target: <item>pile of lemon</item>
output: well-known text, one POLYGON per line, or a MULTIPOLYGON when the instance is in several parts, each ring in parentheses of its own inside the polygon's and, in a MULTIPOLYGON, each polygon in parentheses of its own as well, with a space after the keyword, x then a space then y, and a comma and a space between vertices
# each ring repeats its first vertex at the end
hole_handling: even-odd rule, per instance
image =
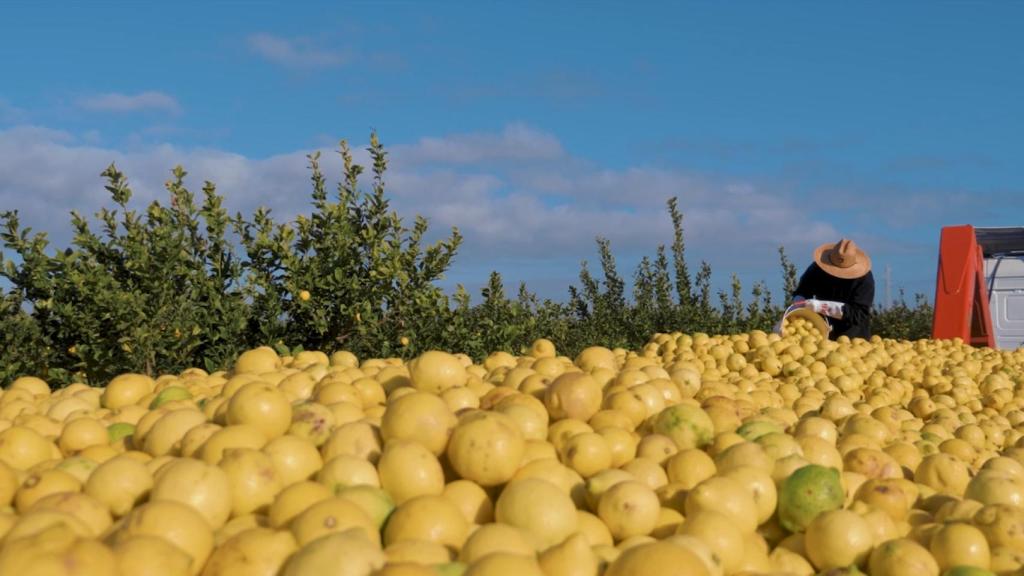
POLYGON ((784 337, 757 331, 729 336, 657 334, 639 351, 590 347, 573 359, 558 355, 550 340, 539 340, 520 357, 497 351, 477 365, 464 355, 430 351, 411 361, 357 358, 349 352, 303 352, 284 358, 268 347, 244 352, 230 371, 209 374, 199 368, 157 377, 124 373, 102 389, 75 385, 54 391, 40 378, 21 377, 0 394, 0 575, 252 576, 670 576, 869 574, 873 576, 1024 574, 1024 352, 971 348, 958 341, 824 340, 814 332, 796 330, 784 337))
POLYGON ((787 335, 791 335, 799 337, 810 336, 820 336, 821 334, 815 325, 809 319, 794 316, 785 318, 784 323, 783 333, 787 335))

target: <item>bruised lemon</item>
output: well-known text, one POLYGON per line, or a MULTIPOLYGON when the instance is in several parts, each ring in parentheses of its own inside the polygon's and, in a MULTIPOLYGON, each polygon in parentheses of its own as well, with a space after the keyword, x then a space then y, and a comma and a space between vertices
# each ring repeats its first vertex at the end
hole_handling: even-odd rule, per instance
POLYGON ((460 477, 486 487, 498 485, 507 482, 517 471, 525 451, 525 443, 521 431, 511 418, 502 413, 478 411, 470 413, 462 417, 452 433, 447 449, 448 460, 460 477))
POLYGON ((251 513, 265 511, 283 487, 280 476, 276 469, 272 460, 266 455, 259 451, 247 448, 228 449, 218 466, 226 475, 230 488, 231 512, 233 516, 241 516, 251 513))
POLYGON ((324 464, 321 456, 315 445, 308 440, 290 435, 284 435, 271 440, 261 451, 268 456, 278 474, 282 487, 311 478, 321 470, 324 464))
POLYGON ((651 534, 658 523, 661 507, 658 497, 650 487, 637 481, 625 481, 617 483, 609 488, 600 496, 597 512, 602 521, 607 525, 613 537, 617 540, 623 540, 631 537, 651 534))
POLYGON ((345 499, 336 497, 319 501, 313 504, 293 519, 289 527, 299 546, 304 546, 328 534, 341 533, 353 528, 359 529, 374 546, 380 549, 380 534, 377 527, 370 517, 357 504, 345 499))
POLYGON ((873 576, 899 576, 910 574, 925 576, 939 576, 940 570, 936 561, 925 547, 910 539, 894 539, 883 543, 872 551, 868 563, 868 571, 873 576))
POLYGON ((232 510, 232 502, 230 494, 230 481, 228 476, 221 468, 209 465, 199 460, 185 458, 172 462, 162 469, 154 483, 150 496, 151 500, 168 500, 180 502, 191 506, 205 518, 214 529, 219 528, 227 522, 232 510))
POLYGON ((95 539, 81 537, 64 526, 53 526, 33 537, 6 542, 0 554, 0 574, 117 574, 116 559, 110 549, 95 539))
POLYGON ((653 431, 671 438, 680 450, 704 447, 711 442, 714 426, 708 414, 702 408, 684 404, 678 404, 668 407, 659 412, 653 423, 653 431))
POLYGON ((544 402, 552 420, 572 419, 586 421, 600 410, 602 402, 602 393, 601 388, 591 376, 585 373, 573 372, 560 375, 544 390, 544 402))

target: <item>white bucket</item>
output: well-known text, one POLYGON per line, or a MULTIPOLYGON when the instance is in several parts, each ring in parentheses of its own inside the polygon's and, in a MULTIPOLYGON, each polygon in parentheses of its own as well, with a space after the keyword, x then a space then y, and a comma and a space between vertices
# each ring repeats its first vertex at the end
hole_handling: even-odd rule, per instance
POLYGON ((823 316, 806 307, 794 305, 787 308, 782 318, 776 326, 776 332, 785 337, 784 328, 786 319, 790 317, 801 317, 806 319, 812 323, 822 334, 823 339, 828 337, 831 330, 831 326, 823 316))

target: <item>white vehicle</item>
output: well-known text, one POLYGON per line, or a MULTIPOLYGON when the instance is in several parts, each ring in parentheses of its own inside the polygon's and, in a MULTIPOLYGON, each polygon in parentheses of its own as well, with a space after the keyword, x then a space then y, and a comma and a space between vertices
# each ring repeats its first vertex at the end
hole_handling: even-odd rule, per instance
POLYGON ((933 338, 960 338, 974 345, 1006 349, 1016 349, 1024 346, 1024 227, 1000 227, 978 228, 968 225, 946 227, 942 229, 936 287, 933 338))
POLYGON ((976 228, 975 233, 982 248, 984 261, 984 274, 987 288, 990 314, 996 347, 1002 349, 1015 349, 1024 345, 1024 228, 976 228))

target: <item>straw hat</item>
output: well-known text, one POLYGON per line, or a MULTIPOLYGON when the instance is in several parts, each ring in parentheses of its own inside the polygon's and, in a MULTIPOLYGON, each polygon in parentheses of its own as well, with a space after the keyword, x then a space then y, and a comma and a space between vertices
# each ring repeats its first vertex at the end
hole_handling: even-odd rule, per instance
POLYGON ((846 279, 854 279, 866 275, 871 269, 871 261, 869 256, 860 249, 852 240, 842 238, 839 242, 820 245, 814 252, 814 260, 822 270, 835 277, 846 279))

